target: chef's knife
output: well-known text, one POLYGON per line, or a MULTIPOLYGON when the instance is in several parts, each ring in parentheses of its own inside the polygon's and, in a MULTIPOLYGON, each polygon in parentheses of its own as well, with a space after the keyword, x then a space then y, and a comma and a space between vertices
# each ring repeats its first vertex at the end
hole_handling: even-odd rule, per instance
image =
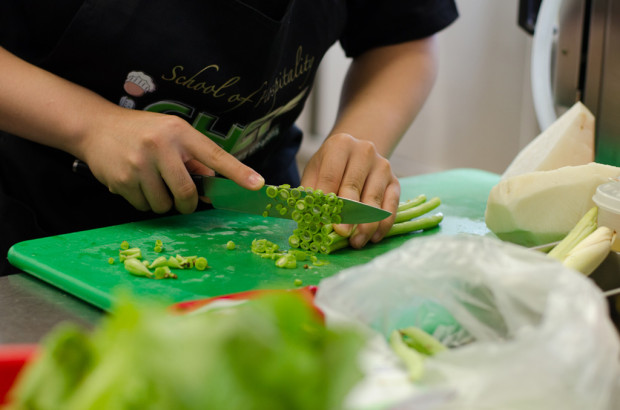
MULTIPOLYGON (((246 213, 262 215, 269 204, 274 204, 274 199, 270 198, 266 192, 268 185, 263 186, 260 190, 254 191, 243 188, 231 180, 225 178, 200 175, 191 175, 197 187, 199 195, 208 197, 211 201, 214 208, 246 213)), ((343 198, 339 198, 344 202, 341 213, 342 223, 351 224, 367 223, 380 221, 390 216, 391 212, 356 201, 343 198)), ((292 219, 290 211, 283 215, 276 212, 269 212, 269 216, 287 219, 292 219)))
MULTIPOLYGON (((214 208, 253 214, 262 215, 268 204, 273 204, 274 200, 266 195, 267 185, 256 191, 252 191, 241 187, 231 180, 225 178, 202 175, 192 175, 192 179, 196 185, 199 195, 209 197, 214 208)), ((339 198, 344 202, 341 213, 342 223, 351 224, 367 223, 380 221, 390 216, 391 212, 350 199, 339 198)), ((82 161, 76 159, 73 164, 73 172, 93 176, 87 164, 82 161)), ((290 212, 283 216, 277 212, 269 212, 269 216, 287 219, 293 219, 290 212)))

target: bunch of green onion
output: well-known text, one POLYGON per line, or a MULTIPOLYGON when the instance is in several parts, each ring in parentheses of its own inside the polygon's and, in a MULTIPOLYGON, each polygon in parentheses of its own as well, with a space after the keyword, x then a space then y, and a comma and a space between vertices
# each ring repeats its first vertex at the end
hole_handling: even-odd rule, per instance
POLYGON ((263 215, 268 216, 270 211, 285 215, 290 212, 291 218, 297 223, 297 227, 290 236, 288 240, 290 246, 314 253, 329 253, 330 235, 333 230, 333 225, 343 222, 340 215, 344 202, 333 193, 325 194, 322 190, 300 187, 292 188, 288 184, 280 186, 268 186, 266 192, 269 197, 275 200, 275 207, 269 203, 263 215))
MULTIPOLYGON (((268 204, 262 216, 268 216, 275 211, 282 216, 289 214, 298 225, 288 239, 289 245, 293 248, 297 248, 314 253, 328 254, 348 246, 348 237, 343 237, 333 230, 333 225, 343 222, 340 215, 344 202, 334 193, 324 193, 321 189, 314 190, 308 187, 291 188, 288 184, 277 186, 267 186, 266 195, 274 200, 274 204, 268 204)), ((423 194, 398 205, 394 224, 385 237, 399 235, 420 230, 426 230, 436 227, 443 219, 443 213, 426 216, 425 214, 438 207, 441 202, 438 197, 434 197, 429 200, 423 194)))

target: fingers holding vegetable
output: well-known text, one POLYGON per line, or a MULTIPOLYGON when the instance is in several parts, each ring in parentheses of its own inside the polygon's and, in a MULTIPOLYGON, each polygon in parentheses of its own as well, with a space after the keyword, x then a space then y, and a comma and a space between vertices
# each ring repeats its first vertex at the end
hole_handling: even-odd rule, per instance
MULTIPOLYGON (((382 208, 395 213, 400 193, 400 187, 397 179, 393 173, 388 160, 380 155, 372 142, 357 139, 349 134, 339 133, 328 137, 319 150, 310 160, 302 178, 302 185, 309 186, 328 192, 336 192, 339 196, 382 208)), ((369 240, 378 241, 388 232, 393 222, 393 216, 379 223, 359 225, 354 230, 352 225, 345 225, 335 226, 335 230, 342 236, 350 236, 351 247, 362 248, 369 240)))

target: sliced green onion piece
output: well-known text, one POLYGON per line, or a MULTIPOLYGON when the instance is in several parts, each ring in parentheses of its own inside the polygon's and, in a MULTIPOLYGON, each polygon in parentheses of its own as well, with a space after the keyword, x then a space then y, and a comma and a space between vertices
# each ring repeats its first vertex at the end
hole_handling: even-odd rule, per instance
POLYGON ((198 257, 196 260, 194 265, 197 270, 205 270, 208 266, 208 262, 206 258, 204 257, 198 257))
POLYGON ((271 198, 275 198, 278 194, 278 190, 277 187, 269 185, 268 187, 267 185, 266 192, 267 196, 271 198))
POLYGON ((290 192, 292 198, 297 199, 298 199, 301 197, 301 193, 300 188, 292 188, 290 192))
POLYGON ((289 193, 288 189, 280 189, 278 193, 278 195, 279 199, 285 201, 289 199, 289 193))
POLYGON ((298 248, 300 245, 301 241, 298 235, 291 235, 290 237, 289 235, 288 241, 289 245, 294 248, 298 248))

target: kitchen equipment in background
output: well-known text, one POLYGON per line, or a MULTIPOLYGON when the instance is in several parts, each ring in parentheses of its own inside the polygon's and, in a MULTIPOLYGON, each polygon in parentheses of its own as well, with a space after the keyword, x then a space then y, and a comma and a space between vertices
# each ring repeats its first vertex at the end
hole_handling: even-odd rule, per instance
POLYGON ((531 71, 534 105, 540 129, 545 129, 560 115, 577 101, 582 101, 596 117, 595 144, 595 161, 602 163, 619 166, 620 161, 620 59, 619 49, 620 45, 620 0, 520 0, 518 25, 530 33, 534 22, 531 71))

